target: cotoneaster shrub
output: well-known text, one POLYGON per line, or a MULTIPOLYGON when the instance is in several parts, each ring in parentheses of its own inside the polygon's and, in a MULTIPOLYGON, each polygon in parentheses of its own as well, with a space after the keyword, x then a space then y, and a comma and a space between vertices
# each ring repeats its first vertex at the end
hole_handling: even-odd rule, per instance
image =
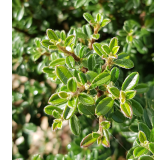
MULTIPOLYGON (((36 48, 30 51, 35 61, 41 56, 44 55, 48 56, 47 63, 48 65, 43 68, 43 72, 47 75, 48 78, 55 82, 58 86, 55 93, 52 94, 48 101, 48 105, 44 108, 44 112, 49 115, 54 117, 52 124, 52 130, 55 131, 62 128, 62 124, 64 120, 68 120, 71 132, 75 135, 79 135, 82 129, 80 124, 81 122, 78 117, 85 116, 91 119, 96 119, 99 124, 87 124, 95 129, 83 138, 80 143, 80 148, 85 148, 97 143, 99 146, 102 145, 107 148, 110 147, 110 138, 111 134, 110 129, 110 124, 119 123, 125 123, 129 120, 126 125, 129 125, 131 130, 136 133, 136 139, 133 144, 133 147, 129 150, 126 159, 132 159, 149 160, 154 159, 154 131, 153 116, 148 116, 154 112, 150 109, 141 105, 141 97, 137 97, 136 94, 147 92, 147 84, 139 84, 139 72, 131 72, 127 77, 122 79, 121 74, 123 74, 122 69, 126 69, 128 70, 134 67, 134 63, 130 58, 129 52, 133 44, 141 53, 146 52, 144 48, 141 47, 141 43, 135 35, 138 25, 131 21, 127 21, 124 25, 122 30, 118 32, 121 37, 126 37, 126 42, 125 46, 120 46, 117 37, 111 37, 108 39, 98 42, 100 38, 100 30, 110 22, 110 19, 104 18, 102 14, 96 14, 95 19, 90 13, 84 13, 83 16, 89 24, 84 25, 80 28, 71 28, 67 34, 63 31, 47 29, 47 39, 42 40, 38 39, 35 40, 36 48)), ((70 159, 72 158, 69 154, 65 159, 70 159)))

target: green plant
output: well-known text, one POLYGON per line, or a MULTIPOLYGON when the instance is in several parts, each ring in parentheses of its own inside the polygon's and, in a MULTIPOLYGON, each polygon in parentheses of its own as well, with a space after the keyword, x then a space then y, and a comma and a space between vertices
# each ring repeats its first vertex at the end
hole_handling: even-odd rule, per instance
MULTIPOLYGON (((51 29, 47 29, 47 39, 42 40, 41 43, 44 49, 41 49, 40 40, 36 38, 35 42, 37 47, 32 53, 35 60, 36 60, 43 54, 48 56, 47 62, 48 66, 43 67, 43 72, 46 73, 47 77, 58 84, 58 86, 55 93, 51 95, 48 102, 49 104, 44 108, 44 112, 49 115, 51 115, 55 118, 52 124, 52 130, 61 129, 63 120, 69 120, 69 124, 72 134, 79 135, 81 130, 79 119, 80 115, 84 115, 92 119, 98 119, 98 129, 84 137, 79 145, 84 148, 89 146, 96 142, 99 146, 101 144, 105 147, 110 147, 110 123, 118 122, 121 123, 126 121, 126 118, 131 119, 130 124, 130 129, 138 133, 138 137, 135 141, 132 148, 127 155, 128 159, 140 157, 142 160, 147 158, 152 159, 154 154, 153 147, 153 130, 152 119, 149 119, 146 109, 144 110, 140 102, 142 98, 134 99, 137 93, 143 93, 147 91, 147 87, 146 84, 138 84, 139 80, 139 72, 131 72, 124 80, 121 76, 122 72, 121 68, 130 69, 134 67, 134 63, 130 59, 130 55, 126 52, 122 52, 118 54, 120 48, 117 37, 100 42, 94 42, 100 38, 99 30, 110 22, 110 19, 104 19, 102 14, 96 14, 95 19, 90 13, 84 13, 84 18, 90 23, 80 28, 71 28, 67 35, 66 35, 65 31, 54 31, 51 29), (145 121, 149 121, 149 127, 141 121, 144 116, 145 121), (134 125, 134 121, 139 123, 138 128, 134 125)), ((129 33, 126 38, 128 44, 134 41, 132 36, 133 31, 130 27, 130 23, 125 23, 124 30, 129 33)))

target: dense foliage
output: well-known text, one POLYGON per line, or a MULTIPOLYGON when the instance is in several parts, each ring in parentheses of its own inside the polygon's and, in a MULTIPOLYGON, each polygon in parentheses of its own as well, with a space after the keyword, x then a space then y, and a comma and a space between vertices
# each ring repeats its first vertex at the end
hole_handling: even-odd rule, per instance
POLYGON ((13 0, 13 28, 12 33, 13 37, 12 41, 13 75, 13 106, 12 110, 13 116, 13 159, 19 158, 26 159, 31 158, 33 154, 39 153, 31 159, 56 159, 90 159, 119 159, 123 157, 127 159, 136 159, 147 160, 153 159, 154 151, 154 124, 153 67, 153 41, 154 35, 153 30, 154 26, 153 22, 154 4, 152 0, 139 1, 141 0, 127 1, 123 0, 109 1, 99 0, 55 1, 50 0, 44 1, 39 0, 33 1, 25 1, 13 0), (36 136, 40 137, 39 141, 33 142, 36 136), (68 142, 64 143, 65 136, 69 138, 68 142), (47 146, 53 146, 48 151, 47 146), (72 133, 78 135, 73 137, 72 133), (50 133, 54 139, 49 137, 50 133), (70 142, 70 135, 72 139, 70 142))

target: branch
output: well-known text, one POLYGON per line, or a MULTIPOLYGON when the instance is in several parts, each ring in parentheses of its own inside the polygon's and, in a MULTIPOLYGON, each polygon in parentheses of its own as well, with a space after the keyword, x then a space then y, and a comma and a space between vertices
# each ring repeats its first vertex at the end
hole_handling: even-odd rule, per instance
POLYGON ((80 61, 80 58, 75 55, 74 52, 71 52, 67 51, 65 47, 61 46, 58 44, 57 46, 59 50, 69 55, 70 56, 72 56, 75 60, 76 61, 80 61))

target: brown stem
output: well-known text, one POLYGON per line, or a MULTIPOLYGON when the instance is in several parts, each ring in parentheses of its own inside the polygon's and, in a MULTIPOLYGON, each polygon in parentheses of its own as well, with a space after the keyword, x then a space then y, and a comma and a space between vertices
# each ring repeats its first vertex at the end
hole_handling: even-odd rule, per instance
POLYGON ((99 116, 99 132, 102 136, 103 132, 102 129, 103 131, 103 129, 101 125, 101 123, 103 120, 103 116, 99 116))
POLYGON ((76 61, 80 61, 80 58, 75 55, 74 52, 70 52, 66 50, 66 48, 58 44, 57 46, 59 50, 67 54, 68 55, 72 56, 75 60, 76 61))
POLYGON ((92 50, 93 49, 92 46, 95 41, 95 39, 91 39, 89 42, 89 43, 88 47, 92 50))
POLYGON ((42 55, 50 56, 50 53, 48 52, 44 52, 42 55))

